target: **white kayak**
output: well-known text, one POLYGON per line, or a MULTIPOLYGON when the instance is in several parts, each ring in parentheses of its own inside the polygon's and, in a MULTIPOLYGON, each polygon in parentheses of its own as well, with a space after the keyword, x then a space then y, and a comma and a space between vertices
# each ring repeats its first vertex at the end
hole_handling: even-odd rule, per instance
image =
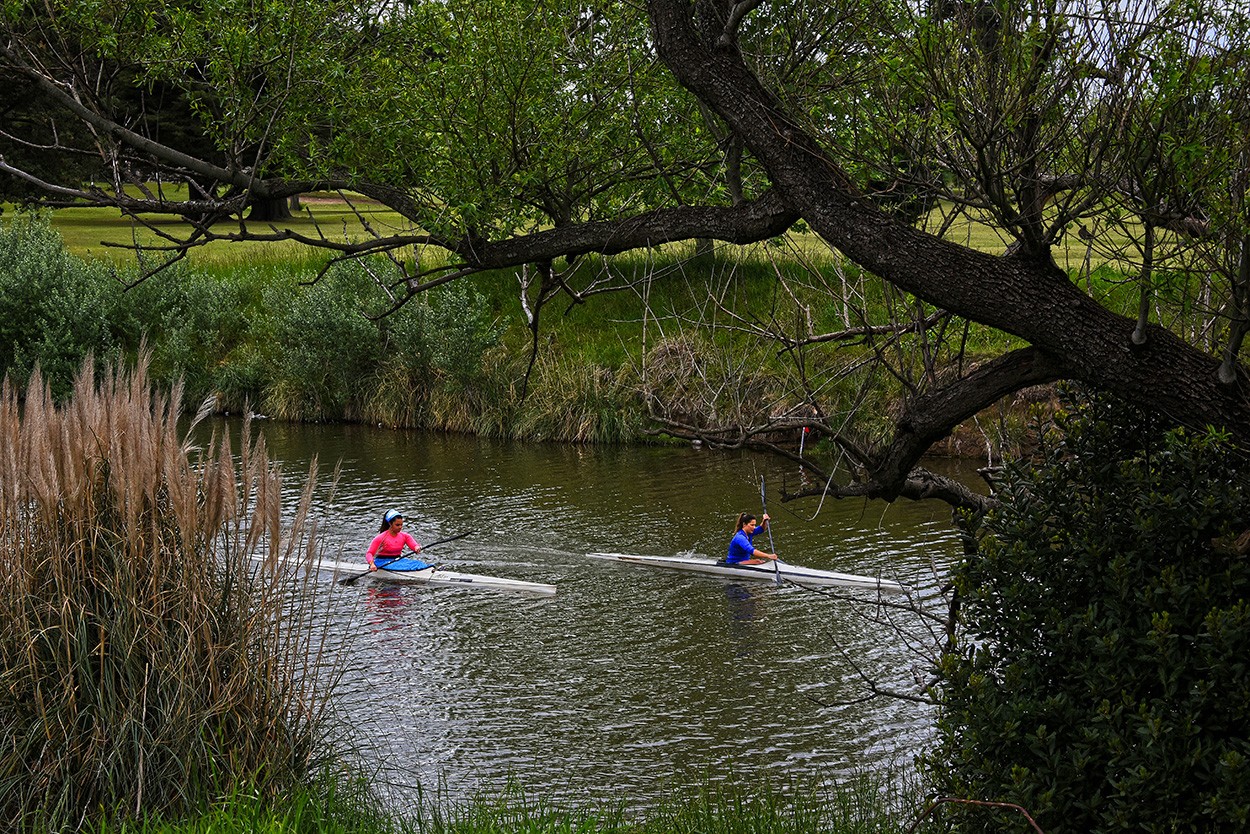
POLYGON ((334 574, 336 580, 357 579, 370 579, 378 581, 417 584, 439 587, 463 587, 544 595, 554 595, 557 590, 555 585, 447 570, 436 565, 432 566, 419 559, 403 558, 388 563, 376 571, 367 571, 367 565, 357 561, 345 562, 323 559, 315 562, 315 568, 320 571, 334 574))
POLYGON ((898 582, 871 577, 803 567, 777 560, 775 567, 772 560, 760 565, 730 565, 710 558, 691 556, 652 556, 612 553, 589 553, 590 557, 632 564, 684 570, 743 580, 776 582, 779 575, 781 582, 809 586, 838 586, 892 593, 903 593, 907 589, 898 582))

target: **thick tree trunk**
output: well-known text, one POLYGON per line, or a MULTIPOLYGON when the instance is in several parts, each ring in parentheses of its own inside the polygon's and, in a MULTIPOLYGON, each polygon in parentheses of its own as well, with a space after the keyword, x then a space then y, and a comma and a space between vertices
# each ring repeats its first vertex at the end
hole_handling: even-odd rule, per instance
POLYGON ((288 219, 292 217, 290 205, 286 197, 258 199, 251 203, 248 219, 256 221, 275 221, 288 219))
POLYGON ((1250 387, 1244 367, 1238 366, 1235 384, 1219 383, 1219 362, 1159 327, 1150 326, 1144 346, 1132 345, 1133 321, 1108 311, 1083 293, 1047 258, 1000 257, 950 243, 892 219, 859 194, 848 176, 787 113, 744 64, 732 43, 702 41, 691 19, 691 5, 685 0, 648 0, 660 56, 681 83, 725 119, 765 167, 783 202, 807 221, 813 230, 861 266, 932 304, 1025 339, 1044 355, 1059 376, 1081 380, 1167 414, 1179 423, 1200 428, 1209 425, 1226 426, 1243 445, 1250 446, 1250 387))

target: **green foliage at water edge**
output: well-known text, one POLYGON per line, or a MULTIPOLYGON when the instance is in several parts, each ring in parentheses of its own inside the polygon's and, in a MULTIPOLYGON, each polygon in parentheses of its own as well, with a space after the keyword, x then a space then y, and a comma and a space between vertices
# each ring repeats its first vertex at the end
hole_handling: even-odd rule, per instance
POLYGON ((280 803, 240 794, 208 812, 182 820, 156 818, 121 824, 106 823, 89 830, 90 834, 265 834, 298 831, 314 834, 600 834, 899 834, 906 831, 914 814, 913 798, 908 791, 887 786, 887 777, 860 776, 844 784, 821 787, 781 787, 766 781, 714 788, 706 785, 677 790, 659 806, 644 812, 628 813, 620 806, 564 807, 547 802, 514 784, 500 794, 453 805, 434 801, 421 792, 414 798, 419 807, 410 815, 387 815, 353 789, 325 793, 301 792, 280 803))
MULTIPOLYGON (((1000 487, 1001 506, 979 528, 977 553, 960 566, 954 580, 962 601, 959 644, 942 660, 940 747, 926 762, 937 792, 951 796, 1018 803, 1031 811, 1047 833, 1126 831, 1173 832, 1240 831, 1250 823, 1250 560, 1250 462, 1215 429, 1202 434, 1181 431, 1120 402, 1095 397, 1062 414, 1034 460, 1011 466, 1000 487)), ((961 820, 965 831, 999 831, 999 821, 982 815, 961 820)))

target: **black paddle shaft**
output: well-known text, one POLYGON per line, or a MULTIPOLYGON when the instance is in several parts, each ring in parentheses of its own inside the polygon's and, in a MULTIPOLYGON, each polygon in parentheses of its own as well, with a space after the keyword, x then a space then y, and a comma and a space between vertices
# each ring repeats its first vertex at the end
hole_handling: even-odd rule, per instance
MULTIPOLYGON (((767 516, 767 511, 765 493, 765 478, 761 475, 761 497, 762 513, 767 516)), ((774 570, 774 579, 776 584, 780 585, 782 581, 778 566, 776 559, 773 560, 774 570)), ((776 556, 776 550, 771 531, 771 523, 767 523, 767 527, 769 538, 771 552, 776 556)))

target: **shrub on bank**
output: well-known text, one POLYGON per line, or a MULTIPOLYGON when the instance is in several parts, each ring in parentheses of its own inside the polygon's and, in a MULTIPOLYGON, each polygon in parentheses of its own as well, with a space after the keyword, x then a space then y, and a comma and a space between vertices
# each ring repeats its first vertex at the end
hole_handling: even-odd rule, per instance
POLYGON ((90 353, 102 358, 115 356, 120 346, 110 325, 120 290, 103 264, 88 264, 66 252, 46 220, 22 215, 0 228, 0 375, 7 374, 23 385, 36 367, 40 367, 56 398, 67 396, 82 359, 90 353))
MULTIPOLYGON (((1030 810, 1047 834, 1095 831, 1199 832, 1244 831, 1250 823, 1250 531, 1250 464, 1213 429, 1202 435, 1171 428, 1161 420, 1110 399, 1098 398, 1063 416, 1032 462, 1011 466, 998 492, 1002 504, 978 531, 978 552, 959 567, 954 580, 962 602, 959 645, 942 660, 940 748, 927 763, 938 793, 969 799, 1014 802, 1030 810)), ((964 831, 998 831, 1001 819, 982 812, 963 820, 964 831)))
MULTIPOLYGON (((24 310, 31 299, 24 286, 44 286, 40 296, 51 300, 47 327, 0 327, 0 367, 21 383, 38 362, 58 399, 68 391, 74 370, 85 356, 134 356, 144 339, 151 348, 151 376, 166 385, 181 379, 191 406, 208 398, 219 412, 258 411, 277 418, 302 421, 356 421, 398 427, 467 432, 496 437, 581 442, 646 441, 650 412, 674 415, 687 424, 756 424, 803 407, 803 390, 816 389, 840 410, 853 411, 866 443, 889 431, 888 406, 903 391, 897 380, 870 372, 862 349, 805 352, 798 366, 761 335, 728 320, 711 336, 704 327, 726 310, 769 310, 768 318, 820 329, 850 325, 845 303, 832 296, 817 270, 750 257, 716 259, 696 265, 674 258, 585 258, 577 268, 646 289, 644 296, 626 292, 591 294, 562 308, 555 302, 544 309, 536 362, 515 276, 507 270, 482 274, 428 291, 393 309, 399 295, 384 285, 391 264, 352 261, 336 264, 320 278, 318 262, 246 260, 194 268, 181 262, 127 289, 102 267, 67 255, 46 220, 23 218, 0 227, 0 250, 22 253, 6 284, 0 263, 0 309, 24 310), (786 273, 787 293, 778 291, 778 271, 786 273)), ((874 293, 867 278, 846 275, 865 299, 874 293)), ((15 311, 2 320, 20 322, 15 311)))
POLYGON ((575 351, 562 353, 555 366, 540 365, 531 379, 531 400, 520 402, 529 353, 528 334, 505 340, 500 306, 513 300, 488 281, 481 291, 463 281, 429 291, 382 317, 393 302, 366 264, 340 263, 317 281, 315 263, 237 264, 228 269, 190 269, 184 262, 127 289, 107 267, 69 255, 45 218, 24 216, 0 226, 0 373, 8 373, 20 388, 38 365, 58 402, 68 394, 77 368, 87 356, 134 356, 146 339, 153 379, 166 385, 181 381, 190 405, 209 399, 221 411, 256 411, 288 420, 346 420, 409 427, 570 440, 636 440, 622 414, 635 408, 628 391, 598 383, 579 393, 561 393, 571 378, 605 379, 593 357, 575 351))

